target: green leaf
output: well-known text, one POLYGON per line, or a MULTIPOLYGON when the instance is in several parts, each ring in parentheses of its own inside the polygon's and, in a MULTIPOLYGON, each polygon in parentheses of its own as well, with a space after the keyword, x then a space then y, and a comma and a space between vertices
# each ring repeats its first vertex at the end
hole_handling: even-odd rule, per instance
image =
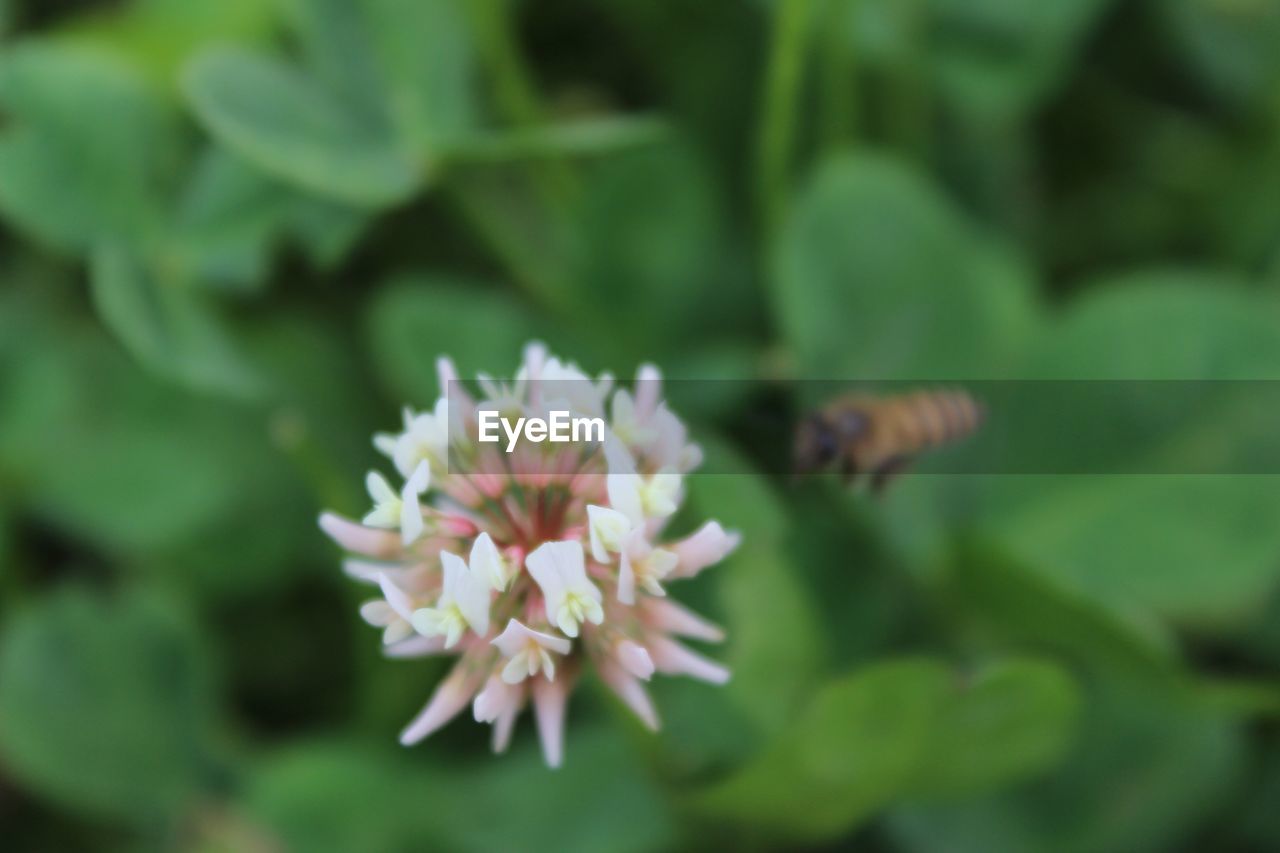
POLYGON ((420 830, 436 836, 438 831, 426 818, 433 810, 432 799, 418 796, 427 788, 394 753, 339 743, 309 742, 266 758, 254 771, 243 797, 243 813, 271 837, 290 849, 316 851, 391 850, 412 848, 420 830))
POLYGON ((270 57, 233 49, 219 49, 202 53, 184 73, 184 89, 199 119, 220 142, 269 173, 318 194, 363 207, 385 207, 407 199, 420 185, 424 166, 403 147, 376 114, 364 115, 297 69, 270 57))
POLYGON ((1059 655, 1097 671, 1116 673, 1135 679, 1169 679, 1176 673, 1177 661, 1171 638, 1149 623, 1136 622, 1121 609, 1086 593, 1074 590, 969 535, 958 546, 944 588, 948 609, 967 617, 997 645, 1039 650, 1059 655))
POLYGON ((889 823, 895 841, 912 853, 1060 853, 1085 850, 1106 853, 1169 849, 1181 839, 1196 836, 1196 829, 1237 788, 1243 755, 1239 729, 1230 723, 1188 705, 1182 694, 1152 691, 1149 685, 1128 686, 1113 682, 1094 692, 1086 701, 1076 748, 1057 773, 998 796, 898 809, 889 823))
POLYGON ((1275 335, 1273 314, 1280 302, 1247 289, 1244 282, 1230 275, 1169 269, 1144 271, 1088 283, 1088 291, 1042 339, 1029 356, 1028 374, 1040 379, 1120 379, 1159 380, 1280 379, 1280 339, 1275 335))
POLYGON ((744 544, 724 564, 712 568, 718 601, 730 638, 726 661, 734 676, 725 689, 743 714, 762 732, 773 732, 791 718, 797 706, 815 684, 821 663, 822 651, 818 614, 798 567, 789 558, 783 542, 787 510, 762 477, 753 473, 749 462, 715 439, 700 435, 708 470, 733 473, 693 474, 687 478, 691 501, 700 517, 713 518, 744 535, 744 544))
POLYGON ((242 496, 268 468, 264 457, 266 434, 260 422, 217 401, 190 396, 143 373, 86 316, 55 314, 47 290, 39 290, 18 304, 20 348, 9 354, 0 349, 0 374, 4 379, 4 406, 0 408, 0 466, 23 502, 24 511, 57 530, 108 552, 130 552, 167 547, 206 528, 243 501, 242 496))
POLYGON ((210 779, 209 733, 213 714, 213 697, 205 660, 191 630, 167 602, 134 592, 105 600, 79 589, 66 589, 16 614, 4 631, 0 649, 0 748, 8 773, 39 794, 78 812, 150 823, 175 816, 210 779))
POLYGON ((1071 740, 1078 702, 1076 685, 1060 666, 1031 659, 1010 659, 979 670, 972 678, 959 682, 943 664, 925 658, 880 662, 826 683, 765 751, 740 771, 694 798, 694 813, 702 819, 729 819, 760 828, 779 839, 819 842, 845 834, 879 810, 902 798, 929 798, 988 790, 1044 771, 1059 760, 1071 740))
POLYGON ((1280 8, 1269 2, 1208 2, 1204 0, 1170 0, 1153 7, 1192 70, 1218 95, 1231 104, 1255 107, 1263 111, 1270 109, 1269 100, 1280 77, 1280 55, 1275 48, 1280 41, 1280 8))
POLYGON ((581 326, 604 331, 599 347, 616 363, 641 350, 657 358, 680 346, 687 347, 691 335, 708 333, 714 322, 729 325, 745 316, 747 293, 734 293, 734 282, 722 278, 722 237, 707 168, 685 148, 673 143, 622 152, 593 164, 579 208, 574 212, 575 242, 580 252, 570 271, 571 289, 567 297, 566 314, 581 326))
MULTIPOLYGON (((1270 440, 1269 418, 1252 411, 1249 384, 1179 386, 1152 382, 1148 392, 1134 384, 1121 400, 1099 381, 1099 411, 1116 424, 1140 424, 1138 431, 1111 430, 1084 445, 1104 469, 1109 460, 1151 474, 1056 478, 1010 478, 993 491, 982 528, 1022 563, 1062 586, 1141 621, 1154 614, 1194 624, 1223 624, 1255 610, 1280 580, 1274 556, 1280 551, 1280 531, 1269 521, 1280 508, 1280 480, 1262 476, 1197 476, 1196 471, 1239 470, 1241 446, 1251 429, 1270 440), (1180 403, 1179 388, 1214 390, 1213 400, 1190 398, 1196 405, 1180 403), (1146 437, 1164 431, 1171 416, 1187 424, 1158 444, 1146 437)), ((1028 373, 1050 379, 1122 379, 1179 380, 1273 379, 1280 375, 1280 341, 1274 333, 1273 300, 1232 289, 1230 279, 1206 274, 1150 272, 1114 279, 1096 288, 1039 341, 1029 360, 1028 373)), ((1067 431, 1058 440, 1065 448, 1045 447, 1045 452, 1070 454, 1081 436, 1067 431)))
POLYGON ((201 295, 181 281, 163 278, 125 250, 103 246, 92 257, 91 282, 94 301, 102 320, 140 362, 160 375, 197 389, 249 396, 262 392, 261 380, 237 350, 231 338, 201 295))
POLYGON ((9 118, 0 131, 0 214, 36 240, 63 251, 78 253, 107 238, 136 242, 156 230, 162 220, 165 183, 180 151, 174 125, 156 98, 127 66, 102 53, 39 42, 26 42, 0 53, 0 106, 9 118))
POLYGON ((380 377, 395 396, 407 404, 426 407, 441 393, 436 380, 436 359, 441 356, 453 357, 461 377, 474 377, 478 371, 509 378, 518 366, 523 345, 535 335, 534 320, 520 305, 484 283, 464 278, 439 275, 410 275, 390 281, 373 300, 368 317, 371 350, 380 377))
POLYGON ((1003 661, 982 669, 960 689, 960 694, 941 708, 929 754, 909 784, 909 795, 922 798, 945 797, 989 790, 1044 771, 1054 766, 1070 746, 1080 699, 1074 682, 1059 665, 1028 659, 1003 661))
POLYGON ((959 106, 983 116, 1015 116, 1036 106, 1065 82, 1082 44, 1113 0, 1061 0, 1051 3, 1025 3, 1018 0, 932 0, 932 24, 938 37, 929 54, 939 83, 959 106))
POLYGON ((1082 477, 1037 495, 1025 496, 1021 507, 1007 511, 983 527, 1010 552, 1058 584, 1089 595, 1121 611, 1149 612, 1192 624, 1223 625, 1260 607, 1279 578, 1275 555, 1280 552, 1280 530, 1271 522, 1280 507, 1280 478, 1258 476, 1118 475, 1106 477, 1082 477))
POLYGON ((291 4, 295 29, 303 47, 306 64, 320 82, 354 112, 367 114, 387 123, 403 146, 431 159, 444 146, 479 124, 479 111, 476 61, 463 6, 453 0, 299 0, 291 4))
POLYGON ((441 808, 433 820, 451 838, 450 848, 468 851, 521 850, 573 853, 605 850, 623 853, 668 849, 676 843, 675 826, 669 803, 655 783, 641 759, 614 730, 569 727, 564 766, 550 773, 533 743, 493 763, 477 765, 470 773, 446 774, 436 795, 441 808), (564 804, 572 804, 573 817, 565 817, 564 804))
MULTIPOLYGON (((400 138, 415 149, 429 154, 443 150, 451 140, 478 126, 480 119, 478 72, 472 39, 466 20, 465 5, 454 0, 365 0, 364 11, 368 23, 371 51, 382 78, 382 98, 400 138)), ((347 57, 340 57, 340 73, 347 73, 347 57)))
POLYGON ((58 39, 114 52, 168 88, 175 85, 179 67, 188 57, 201 48, 217 42, 262 43, 271 35, 278 18, 278 2, 258 0, 136 0, 124 6, 82 16, 60 30, 58 39))
POLYGON ((351 206, 301 193, 275 180, 219 146, 210 146, 197 162, 178 203, 165 253, 167 262, 184 271, 185 277, 202 285, 237 291, 255 290, 264 286, 272 254, 289 237, 300 245, 314 264, 324 270, 343 258, 368 221, 368 213, 351 206))
POLYGON ((510 755, 466 764, 413 761, 400 754, 338 744, 307 743, 268 760, 255 774, 246 794, 245 812, 291 849, 314 851, 386 850, 415 849, 429 839, 433 848, 466 851, 507 850, 550 851, 612 851, 618 853, 664 849, 675 843, 674 827, 669 808, 642 764, 624 741, 598 729, 570 728, 567 759, 563 767, 549 772, 533 743, 518 744, 510 755), (565 817, 565 804, 572 804, 572 818, 565 817))
POLYGON ((971 228, 923 179, 895 161, 869 156, 845 156, 821 166, 799 198, 781 235, 773 281, 774 297, 785 337, 805 378, 926 379, 995 378, 1008 369, 1007 362, 1034 329, 1035 312, 1030 285, 1015 263, 1002 262, 971 228))
POLYGON ((936 714, 945 692, 948 671, 936 662, 921 659, 884 662, 832 681, 820 689, 812 701, 764 753, 736 774, 693 798, 691 805, 696 815, 707 820, 730 821, 756 826, 777 837, 814 843, 843 834, 894 799, 912 779, 929 744, 936 714))

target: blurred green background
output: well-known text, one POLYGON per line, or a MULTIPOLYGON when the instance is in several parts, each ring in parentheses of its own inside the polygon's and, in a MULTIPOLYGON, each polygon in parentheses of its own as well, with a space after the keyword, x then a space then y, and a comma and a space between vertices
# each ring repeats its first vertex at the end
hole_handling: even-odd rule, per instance
MULTIPOLYGON (((746 533, 738 555, 674 593, 725 623, 734 680, 724 689, 669 679, 654 684, 665 730, 651 737, 589 681, 572 698, 565 768, 544 770, 526 717, 510 756, 490 757, 487 728, 463 720, 411 751, 394 740, 441 674, 441 662, 385 661, 355 609, 366 593, 340 575, 338 553, 315 529, 317 510, 363 511, 362 472, 378 463, 368 437, 435 399, 435 355, 501 376, 530 337, 590 369, 625 376, 645 359, 675 377, 749 380, 682 412, 714 459, 746 469, 771 454, 753 427, 806 404, 772 382, 790 379, 1280 379, 1280 5, 1272 0, 172 0, 0 0, 0 832, 5 850, 665 850, 719 845, 916 852, 1280 850, 1280 485, 1271 477, 906 477, 877 502, 828 482, 745 474, 691 479, 691 508, 746 533)), ((1211 427, 1242 415, 1205 410, 1170 447, 1097 444, 1102 459, 1215 458, 1211 427)))

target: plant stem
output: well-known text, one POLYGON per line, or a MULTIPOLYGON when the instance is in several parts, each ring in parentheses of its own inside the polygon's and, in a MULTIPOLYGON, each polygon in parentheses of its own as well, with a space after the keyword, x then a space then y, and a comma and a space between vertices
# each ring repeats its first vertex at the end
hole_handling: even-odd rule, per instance
POLYGON ((846 22, 858 0, 830 0, 824 29, 823 44, 821 140, 824 150, 828 151, 850 145, 857 137, 859 101, 856 58, 846 22))
POLYGON ((765 78, 764 103, 758 134, 757 191, 760 219, 767 236, 774 233, 784 214, 795 129, 798 98, 804 70, 804 59, 812 0, 778 0, 773 26, 773 36, 765 78))

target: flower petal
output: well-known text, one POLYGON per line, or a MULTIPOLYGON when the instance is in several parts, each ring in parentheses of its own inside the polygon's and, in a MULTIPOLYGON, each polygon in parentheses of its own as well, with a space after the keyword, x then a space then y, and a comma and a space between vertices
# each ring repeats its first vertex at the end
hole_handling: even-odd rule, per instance
POLYGON ((708 521, 693 534, 671 547, 677 557, 677 563, 673 577, 688 578, 696 575, 704 568, 719 562, 731 553, 740 544, 741 536, 735 531, 727 531, 716 521, 708 521))
POLYGON ((668 599, 647 599, 642 604, 644 622, 664 633, 680 635, 712 642, 722 642, 725 636, 723 629, 681 605, 668 599))
POLYGON ((413 603, 408 595, 402 590, 384 573, 378 576, 378 583, 388 604, 399 617, 407 621, 411 618, 414 608, 413 603))
POLYGON ((402 547, 399 537, 388 531, 363 526, 333 513, 325 512, 319 518, 319 527, 341 547, 349 551, 377 558, 390 558, 400 553, 402 547))
POLYGON ((458 664, 438 687, 419 715, 401 732, 400 741, 405 746, 417 743, 449 722, 468 704, 479 686, 479 677, 472 672, 473 668, 464 660, 458 664))
POLYGON ((490 535, 486 532, 482 532, 476 539, 471 550, 469 558, 470 569, 472 573, 477 575, 495 590, 501 591, 506 588, 508 581, 504 562, 490 535))
POLYGON ((538 731, 546 764, 552 768, 557 768, 561 765, 563 757, 563 732, 568 693, 571 679, 565 677, 555 681, 539 679, 532 683, 532 695, 538 731))
POLYGON ((666 674, 682 674, 715 684, 723 684, 729 680, 730 674, 728 668, 697 654, 676 642, 664 637, 651 637, 648 641, 650 654, 657 670, 666 674))
POLYGON ((572 647, 571 641, 532 629, 512 617, 502 632, 490 642, 499 648, 504 656, 510 658, 526 648, 530 642, 562 655, 569 653, 572 647))
POLYGON ((601 667, 600 676, 604 682, 650 730, 657 731, 660 725, 657 714, 649 694, 637 679, 619 667, 612 664, 607 664, 601 667))

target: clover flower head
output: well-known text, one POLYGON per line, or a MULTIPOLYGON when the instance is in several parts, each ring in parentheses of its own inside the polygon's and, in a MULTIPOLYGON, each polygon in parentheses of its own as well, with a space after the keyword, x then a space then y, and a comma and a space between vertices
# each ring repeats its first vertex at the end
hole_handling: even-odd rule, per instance
POLYGON ((632 390, 617 389, 611 376, 593 377, 530 343, 511 383, 481 377, 479 398, 468 395, 447 357, 437 361, 443 395, 428 413, 405 410, 402 432, 375 436, 375 447, 388 457, 404 484, 397 490, 380 472, 366 478, 373 508, 359 523, 328 512, 320 517, 321 528, 352 556, 343 567, 353 579, 374 585, 379 595, 360 607, 364 621, 380 629, 388 657, 454 654, 458 660, 400 739, 415 744, 447 723, 470 703, 477 721, 492 723, 494 751, 505 750, 520 712, 531 704, 547 764, 560 765, 568 695, 582 674, 591 669, 650 729, 659 727, 658 715, 644 685, 656 671, 723 683, 730 673, 676 639, 720 642, 724 632, 667 597, 666 584, 693 576, 731 553, 740 537, 712 520, 682 540, 664 541, 664 530, 685 496, 683 478, 702 458, 683 425, 661 399, 661 377, 655 367, 642 366, 632 390), (555 408, 607 421, 603 442, 527 444, 507 459, 494 445, 476 442, 477 411, 483 408, 512 416, 542 416, 555 408))

